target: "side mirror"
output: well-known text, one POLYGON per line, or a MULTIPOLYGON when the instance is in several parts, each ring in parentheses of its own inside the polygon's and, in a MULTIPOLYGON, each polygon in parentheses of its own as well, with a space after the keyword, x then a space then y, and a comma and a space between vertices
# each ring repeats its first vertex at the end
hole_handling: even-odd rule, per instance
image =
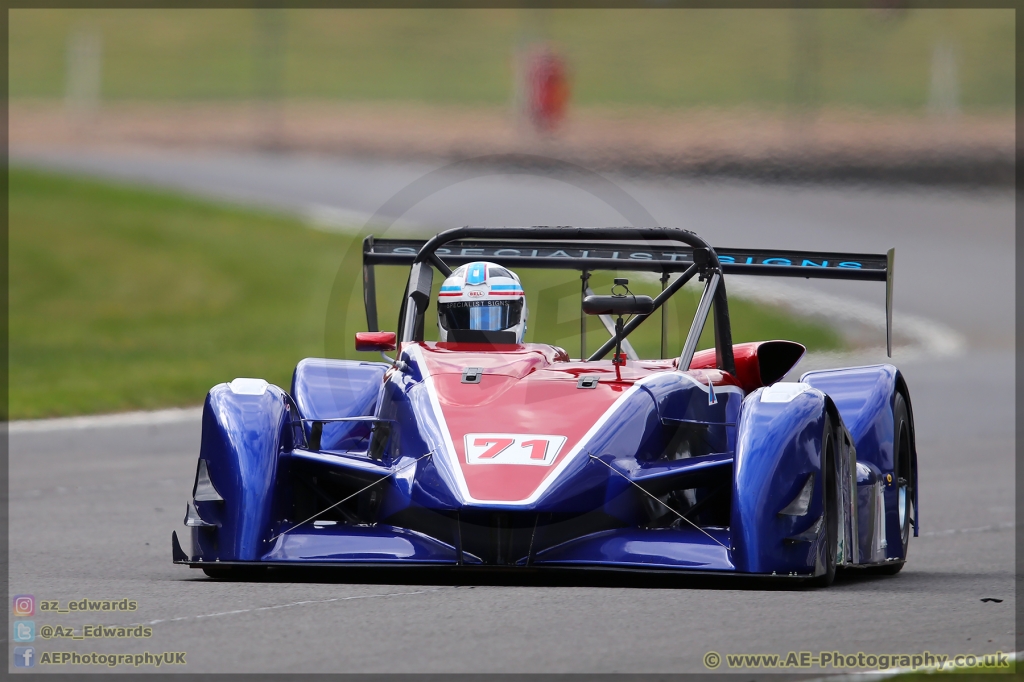
POLYGON ((590 295, 585 297, 582 303, 583 312, 590 315, 628 315, 649 314, 653 312, 654 308, 653 300, 649 296, 628 294, 619 296, 613 295, 590 295))
POLYGON ((397 337, 395 332, 358 332, 355 336, 355 342, 356 350, 362 352, 382 352, 396 349, 396 341, 397 337))

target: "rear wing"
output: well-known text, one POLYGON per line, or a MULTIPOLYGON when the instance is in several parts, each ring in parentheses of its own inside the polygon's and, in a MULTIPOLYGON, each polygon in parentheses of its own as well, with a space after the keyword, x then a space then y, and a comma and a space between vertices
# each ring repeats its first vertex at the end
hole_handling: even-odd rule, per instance
MULTIPOLYGON (((664 275, 687 270, 693 263, 693 248, 669 243, 552 242, 498 238, 501 228, 496 228, 496 240, 478 239, 460 239, 433 250, 432 263, 441 259, 445 265, 456 266, 479 260, 493 261, 514 268, 569 269, 585 272, 593 270, 620 270, 660 272, 664 275)), ((886 282, 886 339, 888 356, 892 351, 892 304, 894 248, 883 254, 820 252, 783 250, 720 248, 715 249, 723 274, 857 280, 886 282)), ((412 265, 427 240, 383 239, 367 236, 363 242, 364 302, 370 331, 378 331, 374 265, 412 265)))

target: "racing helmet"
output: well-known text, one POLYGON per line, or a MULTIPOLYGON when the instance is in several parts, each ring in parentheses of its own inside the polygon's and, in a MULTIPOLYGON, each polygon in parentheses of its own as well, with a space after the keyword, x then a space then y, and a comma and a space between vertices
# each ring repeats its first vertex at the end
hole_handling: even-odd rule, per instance
POLYGON ((473 262, 458 267, 443 283, 440 289, 438 301, 438 329, 440 341, 460 341, 459 332, 465 330, 492 331, 514 331, 516 343, 522 343, 525 331, 528 313, 524 291, 517 274, 493 262, 473 262))

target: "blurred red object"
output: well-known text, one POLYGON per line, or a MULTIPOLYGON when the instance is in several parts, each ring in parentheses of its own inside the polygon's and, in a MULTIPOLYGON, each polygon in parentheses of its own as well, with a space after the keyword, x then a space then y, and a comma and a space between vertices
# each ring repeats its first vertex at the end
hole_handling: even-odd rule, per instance
POLYGON ((526 87, 528 115, 537 129, 544 132, 552 132, 561 124, 565 117, 570 95, 567 69, 564 58, 550 46, 546 45, 530 52, 527 57, 526 70, 527 83, 526 87))
POLYGON ((362 352, 377 351, 381 352, 396 349, 396 332, 356 332, 355 339, 356 350, 362 352))

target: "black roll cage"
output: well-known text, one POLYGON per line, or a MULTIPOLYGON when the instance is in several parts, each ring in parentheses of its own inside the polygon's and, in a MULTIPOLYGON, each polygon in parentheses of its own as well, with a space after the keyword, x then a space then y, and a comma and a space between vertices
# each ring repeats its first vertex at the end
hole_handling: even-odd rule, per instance
MULTIPOLYGON (((428 240, 383 239, 367 236, 363 241, 363 290, 368 330, 378 331, 374 265, 411 265, 409 278, 403 297, 397 335, 400 342, 423 341, 425 312, 429 306, 434 267, 446 277, 452 273, 451 267, 485 259, 512 268, 571 269, 581 272, 581 299, 587 295, 590 274, 597 269, 660 272, 662 291, 655 299, 654 312, 696 275, 706 283, 679 359, 681 367, 688 367, 712 306, 714 310, 716 367, 735 374, 730 316, 723 274, 731 274, 878 281, 886 282, 886 332, 888 353, 891 358, 892 298, 894 248, 883 254, 820 252, 784 250, 714 248, 693 231, 663 227, 494 227, 466 226, 445 230, 428 240), (674 282, 671 273, 682 273, 674 282)), ((637 315, 586 360, 599 360, 651 315, 637 315)), ((661 355, 665 357, 666 319, 662 314, 661 355)), ((586 321, 581 319, 581 349, 586 345, 586 321)))
MULTIPOLYGON (((654 309, 651 314, 637 315, 621 329, 622 340, 697 274, 706 285, 684 347, 680 360, 688 365, 714 302, 716 362, 717 367, 734 375, 735 369, 727 298, 719 259, 710 245, 693 232, 676 228, 594 227, 506 227, 498 228, 465 226, 444 231, 431 238, 420 248, 413 261, 399 319, 398 340, 402 342, 422 341, 425 313, 430 301, 433 268, 437 268, 446 278, 453 270, 436 252, 439 248, 457 241, 480 239, 507 244, 513 242, 572 242, 577 248, 582 240, 601 240, 603 248, 614 247, 616 242, 679 242, 692 250, 689 262, 681 260, 622 261, 617 267, 607 259, 574 258, 544 261, 529 257, 495 257, 493 261, 509 267, 551 268, 559 266, 583 271, 582 293, 586 292, 588 275, 594 269, 654 270, 663 272, 663 288, 671 272, 683 273, 654 299, 654 309)), ((588 361, 599 360, 615 347, 621 336, 614 335, 589 357, 588 361)), ((455 265, 480 260, 479 255, 447 256, 455 265)))

